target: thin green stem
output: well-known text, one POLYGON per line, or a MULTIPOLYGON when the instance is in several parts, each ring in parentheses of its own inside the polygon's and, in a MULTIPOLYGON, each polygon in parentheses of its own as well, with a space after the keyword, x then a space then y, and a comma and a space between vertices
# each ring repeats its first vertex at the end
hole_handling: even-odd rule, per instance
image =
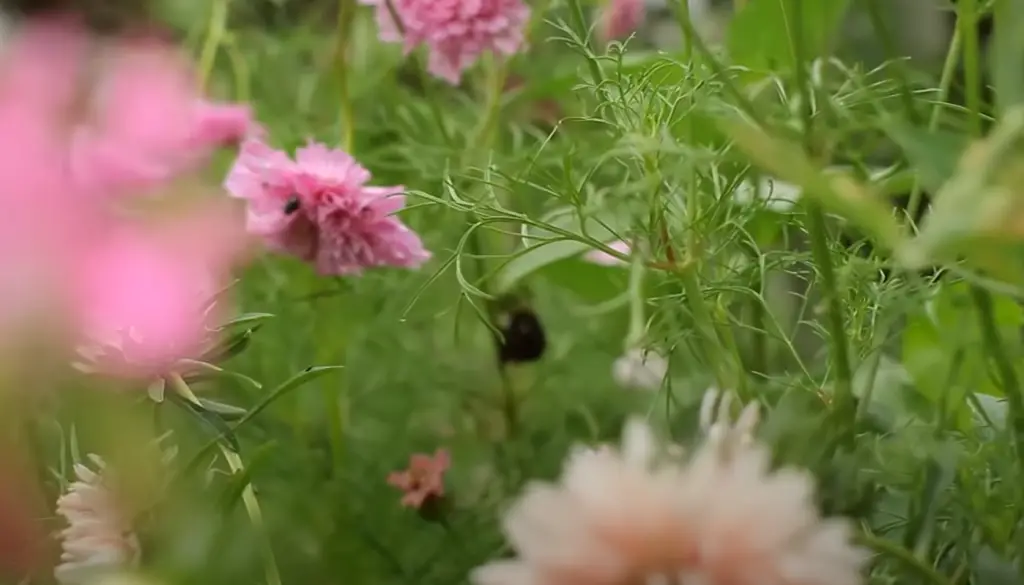
POLYGON ((995 363, 1000 376, 1003 389, 1008 403, 1014 431, 1013 436, 1018 457, 1024 464, 1024 403, 1016 371, 1006 351, 996 324, 991 294, 987 290, 975 285, 971 285, 971 294, 978 313, 983 342, 987 351, 995 363))
MULTIPOLYGON (((269 536, 265 529, 260 506, 251 483, 247 483, 242 493, 242 498, 251 522, 262 538, 264 567, 267 585, 283 585, 269 536)), ((172 389, 180 396, 191 403, 199 405, 199 400, 184 379, 179 374, 172 374, 169 378, 172 389)), ((217 445, 228 464, 233 474, 244 473, 244 466, 238 453, 222 442, 218 442, 217 445)))
POLYGON ((352 34, 352 26, 354 21, 355 5, 354 0, 339 0, 336 28, 336 66, 339 85, 340 99, 340 118, 343 126, 342 135, 342 148, 347 152, 352 152, 354 137, 355 116, 350 91, 350 81, 349 52, 352 34))
POLYGON ((882 44, 887 56, 891 59, 899 81, 900 94, 905 110, 910 121, 915 123, 919 120, 913 97, 905 60, 900 59, 891 35, 879 6, 879 0, 869 0, 868 7, 869 16, 876 33, 882 44))
POLYGON ((981 112, 982 101, 980 44, 977 31, 978 9, 977 0, 959 0, 958 9, 957 27, 963 37, 964 43, 963 51, 965 95, 965 100, 970 122, 969 127, 975 137, 980 137, 983 130, 981 112))
MULTIPOLYGON (((646 333, 645 298, 643 288, 645 269, 643 262, 639 260, 639 254, 632 260, 628 287, 629 307, 629 326, 624 348, 628 350, 638 346, 643 343, 646 333)), ((631 249, 638 251, 635 241, 631 249)))
POLYGON ((701 338, 707 343, 711 343, 712 350, 708 350, 706 345, 702 346, 708 360, 712 366, 718 387, 722 389, 736 389, 737 393, 742 400, 747 401, 750 397, 746 396, 746 392, 741 390, 743 379, 738 368, 731 367, 727 352, 715 326, 713 316, 705 301, 696 272, 697 267, 695 263, 690 263, 678 269, 677 273, 682 283, 694 321, 701 338))
MULTIPOLYGON (((676 15, 677 23, 683 31, 691 56, 694 49, 704 57, 707 64, 728 94, 732 97, 738 107, 748 118, 759 126, 766 127, 764 119, 758 111, 756 107, 735 84, 724 67, 717 60, 697 32, 692 22, 687 0, 673 0, 676 4, 676 15)), ((782 127, 779 132, 789 132, 788 128, 782 127)))
MULTIPOLYGON (((991 294, 985 288, 971 284, 971 296, 978 312, 983 341, 989 354, 995 362, 1009 406, 1014 431, 1013 436, 1018 458, 1024 463, 1024 405, 1016 372, 997 329, 991 294)), ((957 25, 964 39, 964 66, 966 105, 970 121, 970 129, 975 137, 980 137, 983 131, 981 113, 982 100, 981 87, 981 62, 977 27, 978 11, 977 0, 960 0, 957 25)), ((992 142, 1002 134, 1002 128, 998 128, 992 142)), ((1003 126, 1011 127, 1009 121, 1003 126)), ((998 152, 994 146, 992 152, 998 152)))
POLYGON ((200 55, 198 70, 200 90, 205 90, 212 73, 217 54, 225 36, 227 19, 230 0, 214 0, 211 10, 207 28, 207 32, 200 55))
MULTIPOLYGON (((263 521, 262 512, 251 483, 246 484, 242 492, 243 503, 254 527, 260 533, 263 550, 264 569, 266 577, 267 585, 282 585, 281 577, 276 562, 271 542, 263 521)), ((219 448, 233 474, 244 473, 244 465, 239 455, 227 446, 220 444, 219 448)))
MULTIPOLYGON (((839 412, 849 412, 853 417, 855 401, 852 386, 852 371, 849 354, 849 347, 844 320, 843 303, 836 278, 829 247, 826 217, 819 203, 811 201, 807 205, 812 254, 821 274, 824 300, 827 304, 827 317, 832 356, 835 364, 836 377, 833 403, 839 412)), ((803 146, 808 155, 813 156, 813 115, 809 84, 807 76, 803 30, 803 0, 790 0, 794 34, 792 39, 796 70, 796 81, 802 96, 801 111, 803 130, 803 146)))
MULTIPOLYGON (((939 84, 939 92, 929 118, 928 131, 935 131, 938 127, 943 106, 947 100, 961 52, 963 35, 959 24, 954 31, 943 66, 939 84)), ((918 215, 922 201, 923 190, 919 175, 915 173, 913 185, 907 209, 908 217, 912 223, 918 215)))

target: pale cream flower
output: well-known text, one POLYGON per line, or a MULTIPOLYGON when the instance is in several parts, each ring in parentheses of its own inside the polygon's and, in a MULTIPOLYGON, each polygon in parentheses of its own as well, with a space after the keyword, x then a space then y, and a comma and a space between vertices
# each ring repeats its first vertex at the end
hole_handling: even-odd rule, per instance
POLYGON ((627 424, 621 450, 577 450, 569 457, 559 484, 533 482, 506 515, 503 526, 519 558, 494 562, 477 569, 471 579, 478 585, 856 585, 863 582, 860 570, 866 555, 850 543, 850 527, 844 521, 820 518, 813 502, 813 481, 807 473, 794 470, 770 471, 768 450, 757 443, 737 444, 726 455, 714 440, 700 445, 687 462, 673 463, 660 456, 660 448, 647 424, 635 419, 627 424))
POLYGON ((82 464, 75 464, 77 480, 71 483, 66 493, 57 500, 57 513, 66 519, 68 525, 60 534, 62 545, 61 563, 55 570, 55 577, 62 585, 79 585, 90 582, 95 578, 137 565, 140 555, 140 545, 131 524, 131 519, 126 517, 109 482, 108 474, 102 459, 94 455, 89 455, 97 471, 82 464))
POLYGON ((627 389, 650 390, 658 390, 668 372, 668 361, 656 351, 635 348, 629 350, 615 361, 613 365, 613 378, 621 386, 627 389))

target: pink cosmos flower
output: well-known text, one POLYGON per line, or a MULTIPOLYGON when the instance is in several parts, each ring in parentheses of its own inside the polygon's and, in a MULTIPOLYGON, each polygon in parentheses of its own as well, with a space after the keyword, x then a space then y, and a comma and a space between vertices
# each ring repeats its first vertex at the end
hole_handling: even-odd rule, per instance
POLYGON ((381 266, 417 268, 430 258, 420 239, 393 214, 404 207, 403 186, 379 187, 367 186, 372 174, 348 154, 313 142, 297 150, 294 162, 284 153, 271 148, 257 138, 250 138, 243 145, 239 156, 224 183, 230 194, 248 201, 248 229, 263 238, 271 249, 314 263, 320 273, 326 275, 359 274, 365 268, 381 266))
POLYGON ((860 570, 867 556, 851 542, 851 527, 843 520, 821 518, 813 503, 813 480, 808 473, 791 469, 771 470, 769 450, 759 444, 725 441, 731 433, 721 433, 702 444, 687 460, 674 461, 670 451, 655 443, 650 427, 637 419, 627 423, 621 451, 588 449, 571 453, 559 483, 533 482, 505 516, 504 529, 519 557, 493 562, 473 572, 472 581, 478 585, 628 585, 642 583, 696 583, 714 585, 858 585, 864 582, 860 570))
POLYGON ((198 357, 208 348, 210 331, 219 320, 209 303, 211 292, 228 279, 230 268, 242 251, 243 234, 241 224, 225 206, 212 206, 191 211, 188 215, 151 226, 127 225, 116 226, 85 255, 77 273, 73 299, 81 330, 86 335, 81 344, 118 349, 91 354, 93 369, 115 376, 147 378, 167 374, 181 359, 198 357))
POLYGON ((396 23, 386 0, 361 0, 363 4, 375 5, 381 40, 388 42, 403 42, 406 54, 422 43, 429 48, 428 71, 452 84, 458 84, 463 71, 477 61, 483 52, 492 51, 505 55, 512 55, 518 52, 524 41, 525 27, 529 21, 530 9, 520 0, 392 0, 391 4, 400 21, 396 23))
POLYGON ((410 457, 410 464, 407 470, 391 473, 387 480, 388 484, 396 487, 406 493, 401 500, 402 505, 419 509, 430 499, 444 497, 444 487, 443 476, 450 466, 450 455, 445 449, 438 449, 433 456, 422 454, 415 454, 410 457))
POLYGON ((90 118, 76 129, 72 141, 72 167, 77 179, 85 189, 103 194, 144 191, 164 183, 206 161, 212 150, 224 142, 241 140, 252 125, 248 106, 213 104, 200 98, 191 66, 178 51, 154 38, 141 37, 112 42, 101 55, 98 85, 90 105, 90 118))
POLYGON ((620 39, 627 36, 637 30, 645 18, 645 5, 644 0, 608 0, 599 19, 599 30, 601 38, 606 41, 620 39))
MULTIPOLYGON (((621 266, 626 264, 622 260, 603 251, 594 249, 589 251, 584 255, 584 259, 592 263, 605 266, 621 266)), ((631 254, 631 247, 629 243, 621 240, 606 244, 612 249, 626 255, 631 254)))

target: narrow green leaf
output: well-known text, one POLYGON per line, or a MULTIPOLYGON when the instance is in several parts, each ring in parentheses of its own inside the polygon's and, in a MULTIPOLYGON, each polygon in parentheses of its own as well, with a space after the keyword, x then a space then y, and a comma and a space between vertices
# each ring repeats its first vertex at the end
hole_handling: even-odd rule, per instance
POLYGON ((200 405, 209 412, 216 414, 226 420, 237 420, 243 417, 247 411, 243 408, 207 399, 199 398, 200 405))
POLYGON ((252 334, 258 329, 259 325, 245 330, 237 332, 229 336, 225 339, 214 349, 205 356, 206 361, 217 362, 225 360, 235 356, 243 352, 248 346, 251 341, 252 334))
MULTIPOLYGON (((185 475, 200 465, 212 452, 223 439, 233 440, 236 431, 280 398, 322 376, 344 368, 344 366, 320 366, 318 367, 310 367, 297 374, 274 389, 232 426, 227 428, 198 451, 182 469, 182 475, 185 475)), ((224 425, 223 421, 218 420, 219 424, 224 425)))
POLYGON ((245 313, 221 324, 217 329, 222 330, 238 325, 258 323, 275 317, 275 315, 268 313, 245 313))
POLYGON ((218 441, 226 441, 230 448, 236 452, 240 451, 240 445, 232 429, 220 416, 201 407, 184 398, 176 392, 169 392, 165 395, 170 402, 178 406, 198 421, 201 425, 206 427, 213 431, 218 441))
POLYGON ((262 389, 262 384, 258 381, 246 375, 230 370, 228 370, 207 362, 195 360, 182 360, 183 362, 196 368, 201 371, 191 373, 183 377, 190 386, 196 383, 217 379, 225 379, 234 383, 239 383, 246 388, 262 389))

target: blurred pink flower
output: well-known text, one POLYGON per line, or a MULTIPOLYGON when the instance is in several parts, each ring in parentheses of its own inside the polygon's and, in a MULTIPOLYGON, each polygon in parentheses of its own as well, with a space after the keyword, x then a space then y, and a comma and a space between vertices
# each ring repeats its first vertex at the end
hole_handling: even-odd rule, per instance
POLYGON ((245 235, 240 221, 223 203, 209 207, 192 207, 180 217, 143 224, 106 200, 88 196, 113 190, 154 186, 205 160, 212 144, 242 134, 246 115, 241 108, 208 104, 200 99, 185 61, 169 46, 152 39, 112 40, 99 59, 95 86, 84 83, 89 43, 98 43, 74 20, 57 16, 27 21, 15 33, 0 65, 0 195, 0 253, 6 258, 0 281, 0 342, 17 342, 21 331, 35 330, 49 318, 70 325, 70 343, 117 343, 120 357, 103 367, 120 375, 147 375, 182 357, 191 357, 206 332, 203 310, 207 297, 194 294, 205 278, 214 289, 222 288, 231 265, 242 251, 245 235))
POLYGON ((28 21, 20 26, 7 45, 0 71, 0 183, 0 254, 4 259, 4 267, 0 274, 0 341, 5 343, 20 338, 11 330, 28 328, 38 331, 41 319, 56 317, 63 275, 75 265, 82 242, 94 231, 98 212, 77 196, 66 169, 67 112, 76 100, 81 55, 86 51, 86 35, 71 22, 60 19, 28 21))
POLYGON ((230 194, 248 201, 248 227, 251 232, 264 238, 270 248, 314 263, 321 275, 359 274, 365 268, 381 266, 417 268, 430 258, 419 237, 392 214, 404 207, 403 186, 375 187, 366 185, 372 175, 348 154, 313 142, 297 150, 294 162, 282 151, 274 150, 258 139, 252 137, 243 144, 238 158, 224 183, 230 194))
POLYGON ((430 499, 444 497, 444 473, 450 468, 450 455, 445 449, 438 449, 433 456, 422 454, 415 454, 410 457, 410 464, 407 470, 391 473, 387 480, 388 484, 398 488, 405 493, 401 501, 402 505, 419 509, 430 499))
POLYGON ((211 310, 210 297, 229 277, 231 268, 243 250, 242 225, 226 207, 213 206, 190 211, 189 215, 151 226, 125 225, 113 227, 107 236, 98 239, 77 270, 72 299, 82 337, 78 345, 104 349, 89 354, 92 370, 119 377, 149 378, 170 373, 182 358, 199 358, 209 347, 210 333, 221 317, 211 310))
POLYGON ((645 5, 644 0, 608 0, 599 17, 599 32, 602 39, 606 41, 620 39, 627 36, 637 30, 645 18, 645 5))
POLYGON ((102 194, 146 190, 160 185, 206 161, 213 149, 228 141, 239 140, 246 135, 251 124, 251 115, 247 106, 214 104, 201 100, 191 66, 176 49, 154 38, 134 38, 112 42, 100 58, 99 82, 91 103, 91 118, 77 128, 72 139, 72 168, 77 180, 88 190, 102 194))
POLYGON ((648 426, 638 419, 627 423, 621 452, 591 449, 571 453, 559 484, 533 482, 508 512, 504 521, 505 532, 519 555, 517 559, 496 561, 476 570, 471 580, 478 585, 623 585, 635 583, 698 583, 712 585, 857 585, 864 582, 860 570, 867 556, 851 543, 851 528, 845 521, 821 518, 814 506, 812 477, 805 472, 788 469, 771 471, 769 451, 759 444, 730 443, 727 450, 719 439, 703 443, 686 462, 658 456, 660 451, 648 426))
MULTIPOLYGON (((594 249, 589 251, 584 255, 584 259, 592 263, 605 266, 619 266, 627 264, 618 258, 601 250, 594 249)), ((628 256, 631 252, 630 243, 620 240, 607 244, 609 248, 628 256)))
POLYGON ((429 48, 428 71, 454 85, 459 82, 463 71, 477 61, 483 52, 490 50, 505 55, 512 55, 518 52, 524 41, 525 28, 530 16, 530 8, 520 0, 395 0, 391 2, 401 24, 395 22, 386 0, 360 0, 365 4, 376 5, 381 40, 389 42, 403 42, 407 53, 422 43, 429 48))

